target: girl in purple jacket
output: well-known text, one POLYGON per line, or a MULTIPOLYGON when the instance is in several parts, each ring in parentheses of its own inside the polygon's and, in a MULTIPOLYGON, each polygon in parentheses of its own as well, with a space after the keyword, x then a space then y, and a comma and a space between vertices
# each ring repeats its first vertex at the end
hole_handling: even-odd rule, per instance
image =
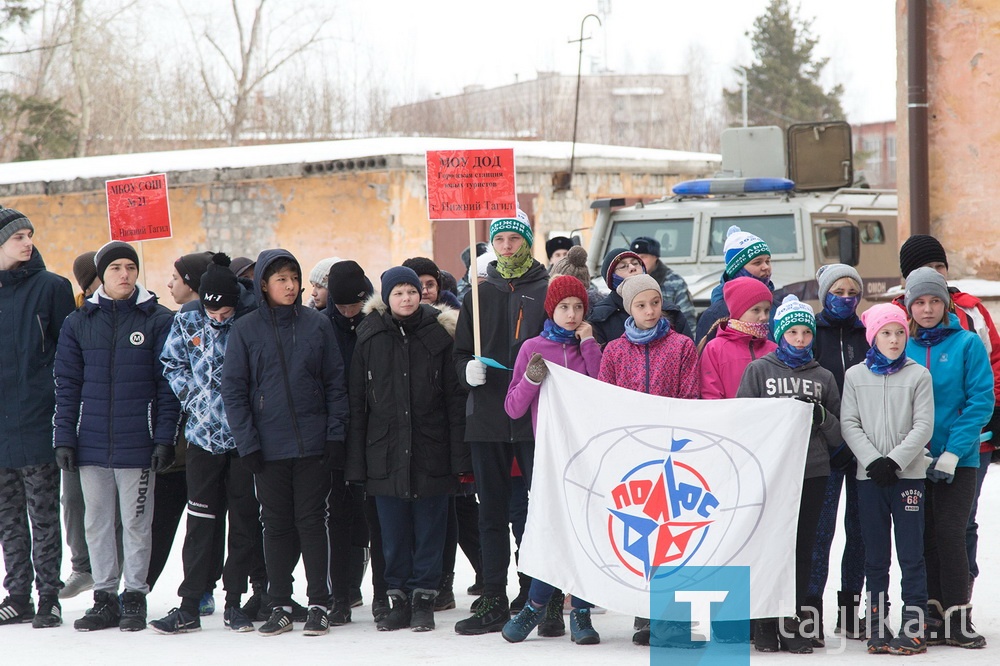
MULTIPOLYGON (((544 307, 548 318, 540 335, 525 341, 518 353, 504 406, 510 418, 519 418, 531 409, 533 429, 537 424, 538 398, 541 384, 547 375, 546 361, 563 366, 591 377, 597 377, 601 365, 602 351, 594 338, 591 325, 584 321, 588 299, 584 284, 574 276, 560 275, 551 280, 548 286, 544 307)), ((525 606, 521 611, 505 625, 501 633, 507 641, 514 643, 523 641, 545 616, 547 606, 554 592, 553 586, 533 578, 525 606)), ((581 646, 600 643, 599 634, 593 629, 590 614, 591 604, 574 596, 572 600, 573 609, 570 615, 571 640, 581 646)))

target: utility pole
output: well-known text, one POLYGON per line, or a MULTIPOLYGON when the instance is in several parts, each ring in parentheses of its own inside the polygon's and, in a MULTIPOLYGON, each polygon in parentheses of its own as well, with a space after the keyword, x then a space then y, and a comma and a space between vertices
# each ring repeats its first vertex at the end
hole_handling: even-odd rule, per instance
POLYGON ((748 78, 747 71, 744 67, 738 66, 733 68, 741 74, 742 110, 742 123, 744 128, 748 127, 748 78))
POLYGON ((567 177, 558 179, 562 182, 556 183, 556 190, 567 190, 571 188, 572 179, 574 171, 575 159, 575 147, 577 136, 579 103, 582 72, 582 60, 583 42, 592 38, 584 36, 584 28, 586 20, 591 17, 598 21, 598 25, 602 25, 600 18, 594 14, 588 14, 582 19, 580 27, 580 37, 576 40, 569 40, 569 43, 579 43, 578 66, 578 71, 576 87, 576 95, 574 113, 574 119, 571 152, 571 160, 569 170, 567 177))

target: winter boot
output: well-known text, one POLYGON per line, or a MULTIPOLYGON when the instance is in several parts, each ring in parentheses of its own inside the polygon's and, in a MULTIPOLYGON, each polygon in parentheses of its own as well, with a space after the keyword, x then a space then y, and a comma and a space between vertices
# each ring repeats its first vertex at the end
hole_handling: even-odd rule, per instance
POLYGON ((868 635, 867 650, 869 654, 889 654, 889 646, 894 637, 888 621, 888 602, 880 602, 869 594, 866 634, 868 635))
POLYGON ((501 631, 510 618, 508 601, 505 595, 484 595, 478 601, 477 608, 472 616, 455 624, 455 632, 462 635, 479 635, 501 631))
POLYGON ((412 610, 409 596, 404 591, 397 589, 387 591, 392 604, 392 608, 390 612, 383 620, 378 623, 376 627, 378 631, 393 631, 405 628, 410 627, 412 610))
POLYGON ((434 610, 437 611, 442 611, 456 608, 456 602, 453 588, 454 580, 454 572, 442 576, 440 587, 436 596, 434 610))
POLYGON ((888 648, 889 654, 904 656, 926 652, 927 645, 924 634, 926 625, 923 621, 924 614, 921 609, 905 608, 902 614, 900 629, 898 635, 890 641, 888 648))
POLYGON ((125 590, 121 597, 122 611, 119 627, 121 631, 133 632, 146 629, 147 609, 145 595, 139 592, 125 590))
POLYGON ((635 617, 633 624, 634 632, 632 639, 633 644, 640 646, 649 646, 650 642, 650 619, 635 617))
POLYGON ((419 589, 415 589, 412 594, 411 603, 411 617, 409 626, 413 632, 424 632, 431 631, 435 628, 434 613, 437 591, 433 590, 419 589))
POLYGON ((585 608, 583 609, 573 609, 570 614, 570 624, 571 640, 578 645, 592 645, 600 643, 600 634, 593 628, 590 609, 585 608))
POLYGON ((825 640, 822 607, 822 599, 811 599, 806 602, 804 607, 799 610, 799 616, 801 620, 800 628, 803 635, 809 639, 813 648, 825 648, 825 640))
POLYGON ((91 572, 79 572, 73 571, 67 580, 63 588, 59 593, 59 599, 65 599, 72 598, 82 593, 92 589, 94 582, 91 572))
POLYGON ((811 640, 803 634, 802 621, 797 615, 796 617, 784 617, 779 625, 779 643, 782 650, 795 654, 813 654, 813 648, 811 640))
POLYGON ((837 625, 835 629, 835 633, 851 640, 864 640, 866 636, 864 631, 865 627, 863 619, 858 616, 860 593, 840 591, 837 595, 838 599, 838 608, 837 625))
POLYGON ((944 622, 944 612, 940 602, 934 599, 929 599, 927 605, 925 639, 928 646, 944 645, 946 642, 946 630, 944 622))
POLYGON ((515 598, 510 603, 510 615, 516 615, 522 609, 527 601, 532 578, 518 572, 519 586, 519 591, 515 598))
POLYGON ((658 621, 650 622, 649 631, 649 643, 652 647, 665 648, 699 649, 704 648, 708 645, 708 637, 692 632, 692 624, 688 622, 676 621, 658 621))
POLYGON ((971 603, 949 607, 945 612, 946 644, 969 649, 978 649, 986 646, 986 639, 975 631, 971 618, 971 603))
POLYGON ((93 631, 106 629, 110 627, 119 625, 121 617, 120 603, 117 595, 104 591, 94 591, 94 606, 87 610, 84 616, 74 622, 74 628, 78 631, 93 631))
POLYGON ((149 627, 155 632, 159 634, 170 635, 195 632, 201 630, 200 617, 181 607, 172 609, 165 617, 149 622, 149 627))
POLYGON ((372 603, 372 612, 373 618, 376 624, 384 619, 390 613, 391 609, 388 598, 386 597, 374 597, 372 603))
POLYGON ((524 641, 536 627, 543 618, 544 618, 546 607, 536 607, 529 600, 519 613, 507 621, 502 630, 502 635, 505 640, 511 643, 518 643, 524 641))
POLYGON ((467 594, 470 596, 482 596, 484 593, 485 587, 477 575, 477 578, 473 585, 470 585, 467 589, 467 594))
POLYGON ((270 637, 285 633, 293 630, 293 619, 291 613, 286 610, 283 606, 274 606, 267 621, 257 630, 261 636, 270 637))
POLYGON ((57 627, 62 624, 61 606, 56 595, 42 595, 39 599, 38 610, 32 622, 33 628, 48 628, 57 627))
POLYGON ((267 595, 265 582, 256 582, 252 584, 252 594, 242 606, 242 612, 251 620, 258 620, 267 619, 267 616, 261 617, 260 612, 267 606, 266 599, 267 595))
POLYGON ((352 616, 351 603, 348 598, 334 599, 332 608, 329 613, 328 618, 330 626, 342 626, 352 622, 352 616))
POLYGON ((538 635, 541 637, 560 637, 565 635, 565 622, 563 616, 563 607, 565 596, 558 591, 554 592, 547 605, 545 615, 538 627, 538 635))
POLYGON ((755 650, 762 652, 778 652, 780 648, 778 637, 778 620, 775 618, 757 619, 753 624, 753 641, 755 650))
POLYGON ((29 595, 12 595, 6 597, 0 605, 0 625, 24 623, 32 622, 35 615, 35 608, 29 595))
POLYGON ((309 607, 307 611, 307 617, 303 629, 303 635, 308 636, 316 636, 328 634, 330 624, 328 616, 329 610, 321 606, 315 605, 309 607))

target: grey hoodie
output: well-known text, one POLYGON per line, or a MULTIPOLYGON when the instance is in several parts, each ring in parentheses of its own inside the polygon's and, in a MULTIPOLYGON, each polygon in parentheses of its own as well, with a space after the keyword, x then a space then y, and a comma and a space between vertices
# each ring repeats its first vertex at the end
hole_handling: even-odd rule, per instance
POLYGON ((842 436, 858 460, 857 475, 858 480, 867 480, 866 467, 877 459, 887 455, 899 465, 898 477, 905 479, 924 479, 930 459, 925 448, 932 436, 934 420, 934 400, 931 375, 928 370, 911 359, 907 359, 902 370, 890 375, 879 375, 871 372, 863 363, 852 367, 846 372, 841 412, 842 436))
POLYGON ((807 454, 804 478, 827 477, 830 472, 830 453, 841 445, 841 430, 838 418, 840 410, 840 396, 834 376, 814 360, 794 369, 784 363, 772 352, 748 365, 742 378, 736 397, 789 398, 800 398, 808 402, 821 404, 827 411, 824 421, 818 425, 813 425, 807 454))

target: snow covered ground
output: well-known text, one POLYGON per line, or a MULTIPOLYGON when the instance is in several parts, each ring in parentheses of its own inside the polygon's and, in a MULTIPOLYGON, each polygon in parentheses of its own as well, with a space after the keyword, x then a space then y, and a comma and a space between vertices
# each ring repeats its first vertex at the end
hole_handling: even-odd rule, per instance
MULTIPOLYGON (((202 632, 176 636, 160 636, 149 630, 128 635, 113 629, 89 634, 74 631, 71 624, 90 604, 89 594, 63 602, 65 623, 57 629, 35 630, 29 624, 0 627, 0 663, 15 664, 30 658, 32 663, 99 664, 120 661, 138 665, 212 663, 300 663, 377 664, 390 663, 493 664, 505 660, 527 663, 565 659, 581 664, 649 664, 649 650, 631 645, 632 618, 612 613, 594 616, 594 623, 603 638, 600 646, 574 646, 567 637, 547 640, 534 635, 522 644, 509 646, 498 634, 475 637, 459 636, 452 631, 455 622, 466 617, 471 598, 463 593, 472 580, 472 571, 460 553, 455 591, 461 591, 459 608, 436 614, 437 630, 429 633, 398 632, 380 633, 375 630, 370 613, 370 586, 364 586, 366 606, 355 609, 353 624, 332 629, 326 637, 304 637, 298 624, 295 632, 265 639, 256 634, 236 634, 224 629, 221 614, 222 593, 216 596, 220 611, 202 621, 202 632)), ((980 504, 980 577, 974 595, 977 628, 991 643, 985 650, 968 651, 946 646, 930 648, 928 654, 917 657, 918 663, 996 664, 1000 647, 1000 575, 995 570, 1000 564, 1000 512, 990 510, 1000 502, 1000 467, 993 467, 986 479, 980 504)), ((750 656, 754 664, 815 660, 825 664, 848 664, 857 658, 868 659, 863 642, 847 641, 845 645, 831 633, 827 649, 810 658, 782 654, 750 656)), ((150 618, 160 617, 179 602, 175 595, 181 576, 180 537, 158 586, 148 597, 150 618)), ((828 624, 836 617, 835 597, 838 581, 832 578, 825 596, 828 624)), ((842 539, 834 543, 834 556, 838 561, 842 539)), ((304 573, 296 572, 297 586, 304 586, 304 573)), ((893 572, 893 585, 898 584, 898 571, 893 572)), ((513 585, 516 579, 512 568, 509 579, 513 585)), ((898 599, 898 589, 892 588, 893 599, 898 599)), ((686 651, 681 657, 695 656, 686 651)), ((68 556, 64 568, 68 572, 68 556)))

